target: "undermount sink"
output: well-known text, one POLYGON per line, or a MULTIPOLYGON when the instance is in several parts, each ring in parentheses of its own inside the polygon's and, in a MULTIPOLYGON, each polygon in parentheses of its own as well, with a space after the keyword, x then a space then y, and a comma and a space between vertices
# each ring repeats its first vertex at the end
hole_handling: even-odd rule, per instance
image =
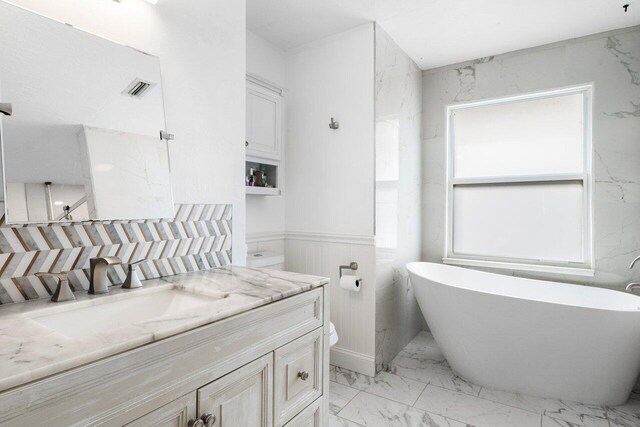
POLYGON ((56 331, 70 338, 80 338, 87 337, 110 330, 125 328, 136 323, 167 320, 180 317, 180 315, 209 306, 214 302, 226 298, 228 294, 215 292, 207 293, 196 293, 171 286, 154 289, 146 289, 134 292, 102 297, 91 300, 68 304, 63 307, 56 307, 35 311, 26 316, 45 327, 56 331))

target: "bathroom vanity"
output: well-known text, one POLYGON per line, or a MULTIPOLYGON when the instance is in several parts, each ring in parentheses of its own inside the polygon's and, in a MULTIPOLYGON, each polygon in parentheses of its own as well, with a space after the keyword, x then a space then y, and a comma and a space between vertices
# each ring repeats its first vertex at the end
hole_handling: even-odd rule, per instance
POLYGON ((57 303, 41 300, 0 307, 0 425, 86 426, 90 425, 203 427, 208 426, 322 426, 327 412, 329 327, 327 278, 285 272, 227 266, 216 269, 146 281, 142 289, 131 290, 112 288, 109 295, 77 294, 76 301, 57 303))

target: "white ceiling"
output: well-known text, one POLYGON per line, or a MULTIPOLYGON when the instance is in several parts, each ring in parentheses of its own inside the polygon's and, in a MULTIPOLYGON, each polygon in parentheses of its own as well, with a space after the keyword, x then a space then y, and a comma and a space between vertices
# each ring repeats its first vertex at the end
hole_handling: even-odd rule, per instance
POLYGON ((249 30, 279 47, 288 50, 368 22, 376 21, 414 60, 423 69, 431 68, 601 32, 640 24, 640 0, 247 0, 247 23, 249 30), (623 12, 622 5, 631 3, 628 12, 623 12))

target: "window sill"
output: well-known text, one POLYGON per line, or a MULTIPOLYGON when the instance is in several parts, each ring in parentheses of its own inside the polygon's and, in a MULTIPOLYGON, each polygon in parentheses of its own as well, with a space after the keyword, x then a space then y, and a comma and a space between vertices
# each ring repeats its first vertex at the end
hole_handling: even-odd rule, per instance
POLYGON ((596 270, 589 268, 553 266, 506 262, 468 259, 460 258, 452 258, 444 257, 442 263, 453 265, 479 267, 510 270, 515 271, 521 271, 539 273, 548 273, 586 277, 593 277, 596 270))

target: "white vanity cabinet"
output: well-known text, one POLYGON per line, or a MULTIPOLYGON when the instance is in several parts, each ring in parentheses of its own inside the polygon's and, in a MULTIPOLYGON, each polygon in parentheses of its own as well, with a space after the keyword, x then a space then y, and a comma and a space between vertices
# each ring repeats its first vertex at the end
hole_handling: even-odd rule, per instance
POLYGON ((327 419, 322 417, 322 401, 323 400, 319 399, 310 405, 293 418, 290 422, 286 424, 286 427, 319 427, 323 426, 323 419, 327 419))
POLYGON ((209 426, 237 427, 308 426, 324 426, 328 402, 328 357, 329 347, 328 286, 319 287, 171 337, 0 393, 0 426, 41 425, 45 419, 47 426, 121 426, 204 427, 208 425, 199 419, 209 415, 209 426))
POLYGON ((273 355, 271 353, 251 363, 198 390, 198 407, 201 413, 212 414, 219 426, 268 427, 272 426, 272 400, 273 355))
POLYGON ((322 331, 318 329, 280 348, 275 351, 274 419, 276 427, 282 426, 322 394, 322 331))
POLYGON ((247 79, 246 88, 246 152, 247 156, 276 160, 280 160, 281 156, 282 126, 282 96, 276 92, 247 79))
POLYGON ((181 427, 188 426, 191 421, 197 419, 196 402, 196 392, 192 392, 161 407, 134 421, 126 424, 126 427, 147 427, 151 426, 166 427, 181 427))

